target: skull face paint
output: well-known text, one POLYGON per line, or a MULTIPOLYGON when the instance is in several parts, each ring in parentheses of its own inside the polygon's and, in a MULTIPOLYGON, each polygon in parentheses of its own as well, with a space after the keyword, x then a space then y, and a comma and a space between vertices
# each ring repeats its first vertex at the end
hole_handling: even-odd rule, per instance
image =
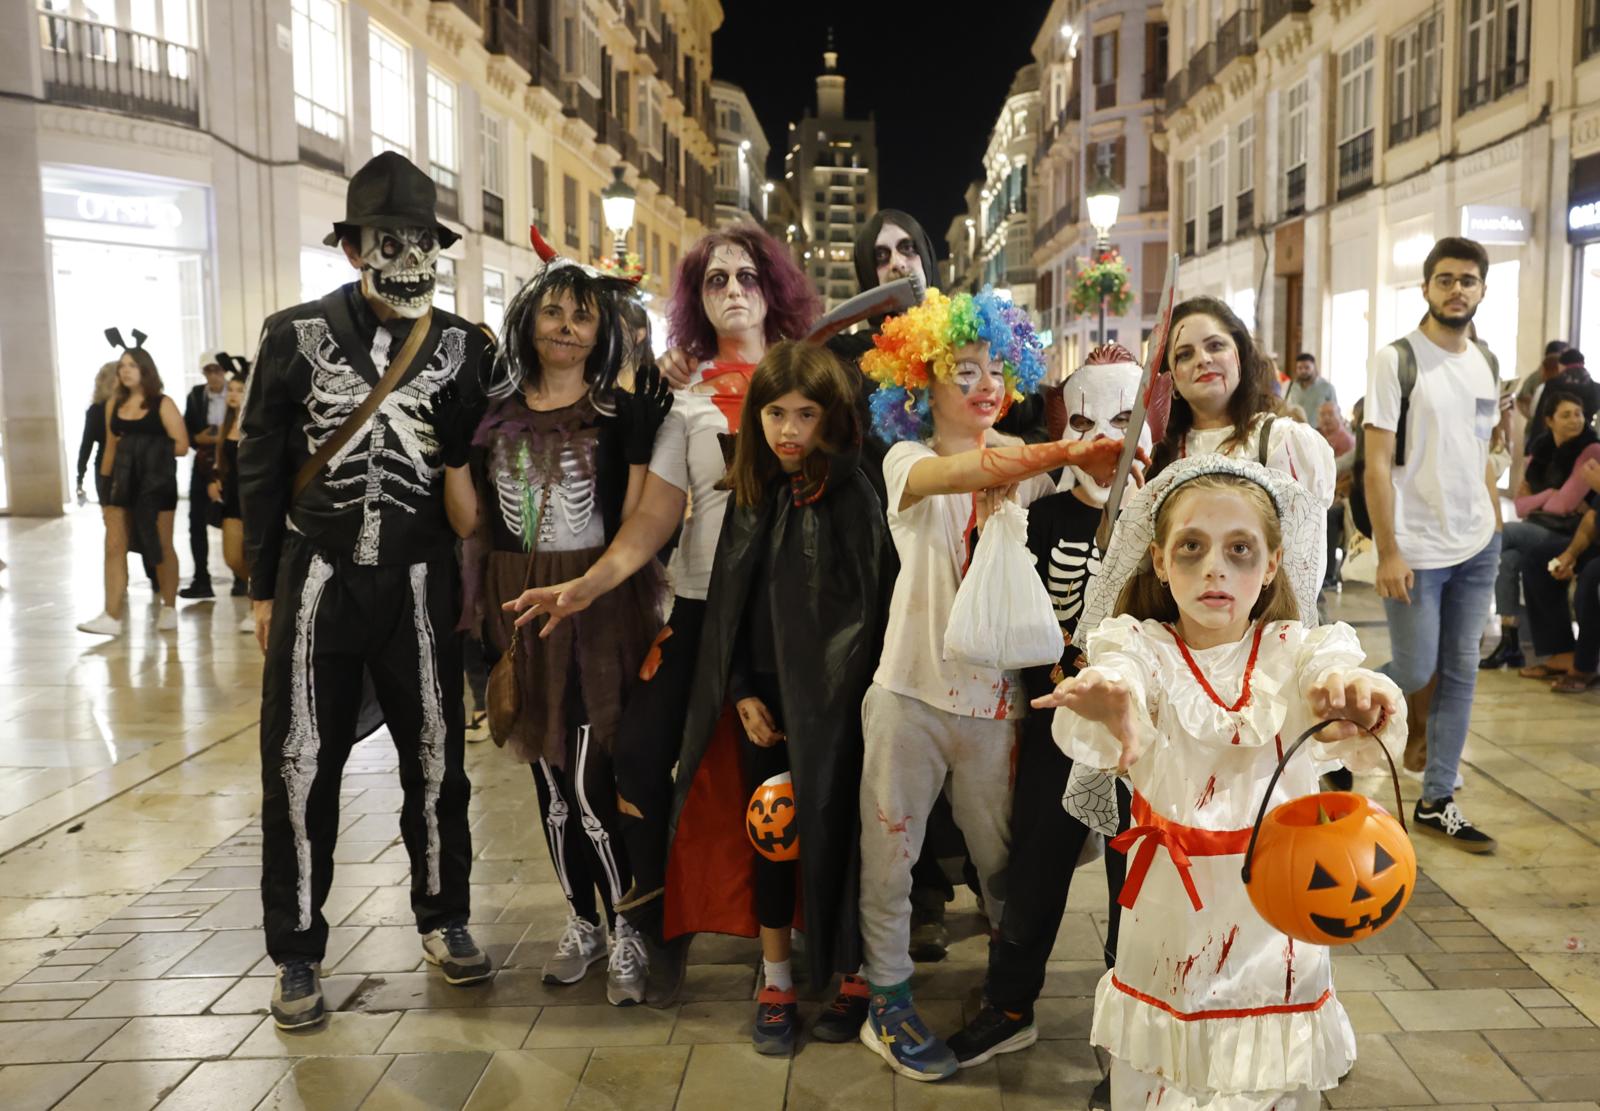
MULTIPOLYGON (((1067 413, 1067 428, 1063 438, 1068 440, 1124 439, 1141 376, 1141 369, 1125 349, 1113 346, 1100 348, 1090 354, 1090 361, 1066 379, 1063 389, 1063 398, 1067 413)), ((1110 495, 1110 487, 1099 483, 1086 472, 1074 466, 1071 470, 1072 480, 1094 504, 1105 505, 1110 495)), ((1152 443, 1148 426, 1141 426, 1138 431, 1139 445, 1148 452, 1152 443)))
POLYGON ((436 282, 436 262, 441 248, 433 228, 403 228, 397 229, 361 227, 362 290, 387 305, 399 316, 414 319, 422 317, 431 306, 436 282))

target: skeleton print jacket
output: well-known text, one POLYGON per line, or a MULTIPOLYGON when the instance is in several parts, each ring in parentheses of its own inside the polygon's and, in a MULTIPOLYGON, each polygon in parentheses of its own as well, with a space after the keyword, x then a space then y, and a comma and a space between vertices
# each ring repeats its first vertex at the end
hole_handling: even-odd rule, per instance
POLYGON ((364 566, 422 562, 450 551, 455 540, 444 510, 442 465, 427 403, 452 378, 464 396, 476 396, 488 341, 481 331, 456 315, 435 308, 428 337, 402 380, 364 427, 352 436, 298 499, 291 499, 294 474, 360 404, 403 345, 414 322, 397 319, 381 325, 353 282, 320 299, 282 311, 267 320, 242 406, 239 481, 252 599, 272 599, 285 531, 298 532, 321 549, 364 566))

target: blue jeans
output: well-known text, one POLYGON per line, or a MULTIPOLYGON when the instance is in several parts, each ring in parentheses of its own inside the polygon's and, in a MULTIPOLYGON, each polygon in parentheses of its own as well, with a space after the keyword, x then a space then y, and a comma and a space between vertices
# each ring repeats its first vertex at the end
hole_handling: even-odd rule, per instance
POLYGON ((1451 796, 1467 734, 1478 669, 1480 636, 1487 621, 1500 560, 1501 538, 1497 532, 1485 548, 1462 563, 1448 567, 1415 571, 1410 604, 1394 599, 1384 599, 1393 659, 1380 669, 1408 695, 1422 688, 1436 672, 1439 679, 1428 720, 1428 759, 1424 776, 1423 799, 1432 802, 1451 796))

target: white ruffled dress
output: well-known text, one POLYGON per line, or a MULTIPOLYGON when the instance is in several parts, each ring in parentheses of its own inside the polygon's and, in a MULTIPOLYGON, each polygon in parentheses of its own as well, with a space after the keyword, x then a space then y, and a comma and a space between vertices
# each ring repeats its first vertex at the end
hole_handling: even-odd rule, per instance
MULTIPOLYGON (((1329 949, 1291 940, 1257 916, 1241 880, 1244 845, 1281 752, 1314 722, 1305 692, 1331 669, 1358 670, 1365 656, 1354 630, 1342 623, 1309 629, 1296 621, 1261 624, 1239 643, 1186 652, 1173 628, 1121 615, 1103 622, 1086 642, 1091 669, 1128 683, 1145 748, 1129 773, 1135 796, 1128 870, 1116 965, 1098 985, 1091 1039, 1113 1055, 1113 1106, 1142 1108, 1160 1094, 1162 1110, 1248 1111, 1318 1105, 1316 1093, 1335 1087, 1356 1058, 1354 1031, 1333 990, 1329 949), (1190 862, 1183 872, 1174 863, 1174 844, 1190 862)), ((1338 759, 1357 772, 1387 765, 1370 736, 1328 744, 1313 741, 1291 762, 1273 792, 1272 806, 1317 791, 1316 763, 1338 759)), ((1058 709, 1052 727, 1057 744, 1076 762, 1099 768, 1115 767, 1121 747, 1103 726, 1058 709)), ((1382 743, 1398 756, 1405 739, 1404 703, 1392 681, 1371 671, 1362 673, 1400 706, 1382 729, 1382 743)))

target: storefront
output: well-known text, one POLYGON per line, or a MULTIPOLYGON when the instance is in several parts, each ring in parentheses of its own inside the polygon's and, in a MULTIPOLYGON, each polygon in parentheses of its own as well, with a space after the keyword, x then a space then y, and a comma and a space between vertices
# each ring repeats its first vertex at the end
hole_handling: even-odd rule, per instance
POLYGON ((189 387, 200 380, 199 359, 213 327, 209 190, 203 186, 76 167, 44 165, 41 176, 52 302, 62 449, 72 472, 84 410, 91 400, 96 370, 117 355, 104 336, 106 328, 117 327, 130 343, 135 329, 146 334, 145 345, 163 376, 165 391, 181 404, 189 387))
POLYGON ((1568 241, 1573 249, 1573 267, 1571 318, 1572 324, 1570 332, 1581 351, 1600 351, 1600 154, 1593 154, 1573 161, 1566 224, 1568 241))

